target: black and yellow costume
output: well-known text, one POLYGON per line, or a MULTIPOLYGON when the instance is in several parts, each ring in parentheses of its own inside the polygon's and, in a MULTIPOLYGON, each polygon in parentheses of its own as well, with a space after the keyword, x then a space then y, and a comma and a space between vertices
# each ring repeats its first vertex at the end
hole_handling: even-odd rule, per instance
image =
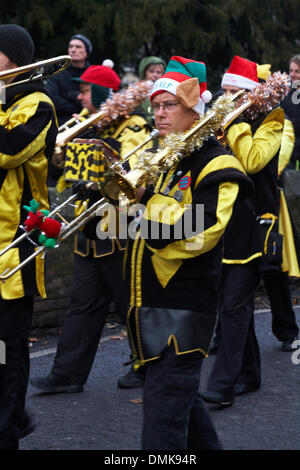
MULTIPOLYGON (((40 203, 39 209, 49 209, 47 185, 46 185, 48 161, 54 149, 57 127, 54 105, 46 93, 42 83, 32 81, 32 83, 16 85, 7 89, 6 103, 0 106, 0 202, 1 206, 0 221, 0 249, 5 248, 20 235, 24 233, 19 227, 27 217, 27 212, 21 207, 33 198, 40 203)), ((33 309, 34 294, 46 296, 44 282, 44 261, 39 257, 0 285, 0 340, 6 344, 6 364, 0 364, 0 449, 17 449, 19 436, 23 433, 22 425, 25 421, 24 406, 29 374, 29 362, 28 337, 30 332, 33 309)), ((31 241, 25 240, 0 257, 0 272, 16 267, 20 262, 34 252, 35 248, 31 241)))
POLYGON ((146 207, 136 239, 129 241, 129 248, 125 256, 127 280, 130 284, 130 308, 128 314, 128 325, 130 342, 135 357, 145 362, 158 358, 169 345, 173 344, 178 355, 199 351, 206 356, 217 316, 217 295, 222 255, 222 237, 232 214, 233 207, 238 197, 249 193, 253 187, 239 162, 231 156, 213 139, 209 139, 201 148, 182 160, 174 171, 161 173, 153 192, 148 190, 141 201, 146 207), (202 205, 204 212, 203 226, 197 226, 196 217, 197 206, 202 205))
MULTIPOLYGON (((109 310, 112 299, 124 323, 126 310, 122 282, 122 259, 126 244, 126 239, 110 238, 98 239, 94 230, 90 229, 92 234, 90 239, 87 231, 78 231, 75 236, 74 249, 74 276, 71 291, 70 310, 60 337, 57 352, 51 373, 54 377, 58 377, 66 383, 70 383, 82 386, 86 381, 90 372, 109 310)), ((123 157, 140 143, 144 142, 151 130, 141 115, 132 114, 129 118, 120 119, 99 134, 98 128, 91 128, 79 137, 86 139, 102 139, 118 152, 123 157)), ((89 190, 87 199, 81 200, 80 195, 76 204, 75 215, 79 215, 83 210, 94 202, 100 197, 98 191, 89 190)), ((94 222, 98 222, 98 218, 94 218, 90 223, 92 227, 94 222)))
MULTIPOLYGON (((108 128, 104 129, 100 136, 93 130, 88 130, 84 137, 95 138, 100 138, 110 145, 114 150, 118 152, 122 159, 133 149, 141 143, 145 141, 149 135, 151 129, 141 115, 137 114, 133 114, 128 118, 120 119, 113 123, 108 128)), ((82 232, 78 232, 75 236, 75 244, 74 253, 82 256, 86 256, 91 252, 95 258, 111 254, 117 249, 123 250, 126 246, 126 240, 122 239, 114 238, 103 240, 89 240, 82 232)), ((90 201, 79 201, 74 215, 79 215, 90 201)), ((136 156, 131 157, 131 164, 134 165, 136 156)))
MULTIPOLYGON (((277 107, 268 114, 249 122, 241 119, 230 127, 227 134, 227 144, 252 180, 254 187, 253 195, 236 206, 232 217, 225 232, 222 276, 220 286, 220 311, 221 339, 216 360, 208 382, 208 391, 217 393, 222 401, 232 402, 234 395, 234 386, 238 380, 240 385, 254 390, 260 387, 260 354, 254 326, 254 293, 260 282, 262 269, 271 269, 280 272, 280 263, 266 263, 264 257, 266 253, 267 241, 272 230, 278 231, 279 196, 278 183, 278 157, 284 123, 284 111, 277 107)), ((277 249, 276 236, 274 242, 274 254, 277 249)))
MULTIPOLYGON (((23 204, 28 204, 33 197, 40 204, 39 209, 49 209, 48 192, 46 184, 48 161, 53 152, 57 130, 57 125, 53 103, 45 92, 43 85, 36 82, 29 84, 19 85, 7 90, 6 103, 1 106, 0 115, 0 182, 1 222, 0 247, 1 251, 24 232, 19 226, 27 218, 27 213, 23 208, 23 204)), ((40 294, 42 298, 46 296, 44 282, 44 261, 38 256, 35 262, 31 263, 0 285, 1 299, 13 299, 20 298, 26 295, 40 294)), ((13 269, 30 254, 35 250, 34 245, 28 241, 24 241, 18 246, 11 249, 0 258, 0 273, 8 268, 13 269)))

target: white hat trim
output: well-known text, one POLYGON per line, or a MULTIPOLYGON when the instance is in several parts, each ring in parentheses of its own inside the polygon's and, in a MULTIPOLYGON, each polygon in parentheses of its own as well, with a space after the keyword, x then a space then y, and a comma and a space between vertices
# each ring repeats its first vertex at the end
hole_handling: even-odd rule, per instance
MULTIPOLYGON (((155 82, 151 92, 151 96, 157 92, 158 91, 165 91, 177 96, 176 92, 177 86, 181 83, 169 78, 162 78, 160 79, 159 79, 155 82)), ((198 114, 204 115, 205 105, 201 98, 200 98, 196 106, 195 105, 192 109, 198 114)))
POLYGON ((222 80, 221 85, 221 87, 226 86, 232 86, 245 89, 252 90, 257 87, 259 83, 240 75, 229 73, 225 73, 222 80))
POLYGON ((192 108, 196 113, 202 115, 203 117, 205 110, 205 104, 202 100, 201 98, 200 98, 197 105, 192 108))
POLYGON ((179 84, 177 81, 169 78, 160 78, 155 82, 151 92, 151 96, 158 91, 166 91, 176 96, 176 89, 179 84))

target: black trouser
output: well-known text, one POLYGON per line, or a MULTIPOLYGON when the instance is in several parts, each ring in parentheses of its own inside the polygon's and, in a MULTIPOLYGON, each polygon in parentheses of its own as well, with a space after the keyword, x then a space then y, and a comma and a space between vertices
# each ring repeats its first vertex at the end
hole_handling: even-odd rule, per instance
POLYGON ((0 364, 0 450, 7 450, 18 449, 18 429, 23 419, 24 415, 25 398, 28 384, 29 372, 29 361, 28 338, 30 333, 33 308, 33 296, 29 296, 18 299, 10 300, 0 299, 0 329, 1 351, 3 351, 2 345, 5 344, 5 364, 0 364))
POLYGON ((92 366, 108 313, 110 302, 114 301, 123 322, 126 314, 124 306, 128 304, 124 299, 124 290, 122 279, 122 264, 123 252, 116 250, 113 254, 99 258, 95 258, 91 256, 83 257, 75 254, 74 263, 74 276, 71 293, 70 311, 64 323, 62 333, 60 337, 52 371, 54 375, 66 378, 67 382, 78 384, 85 384, 92 366))
POLYGON ((147 363, 145 373, 145 379, 143 393, 143 405, 144 415, 142 445, 143 450, 205 450, 218 450, 222 448, 208 412, 199 394, 200 373, 203 359, 203 355, 199 352, 184 354, 176 356, 173 347, 168 347, 161 358, 147 363))
POLYGON ((260 281, 260 275, 258 271, 256 261, 243 265, 223 265, 220 287, 220 312, 219 319, 221 327, 221 338, 217 354, 211 374, 208 381, 207 390, 218 392, 227 400, 232 400, 234 395, 233 390, 235 383, 239 382, 259 387, 261 381, 260 358, 259 348, 255 332, 254 319, 254 305, 255 293, 260 281))
POLYGON ((275 275, 264 275, 263 278, 266 290, 270 301, 272 316, 272 332, 279 341, 284 341, 294 339, 298 334, 299 330, 296 321, 294 311, 292 307, 290 290, 289 277, 287 273, 282 272, 275 275))

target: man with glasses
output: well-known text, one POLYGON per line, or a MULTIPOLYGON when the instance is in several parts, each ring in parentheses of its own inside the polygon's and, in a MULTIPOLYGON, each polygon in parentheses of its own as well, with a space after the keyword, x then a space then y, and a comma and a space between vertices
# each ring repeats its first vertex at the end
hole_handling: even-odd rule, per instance
MULTIPOLYGON (((150 188, 139 187, 138 197, 145 210, 140 220, 140 227, 134 240, 130 239, 126 259, 126 278, 129 283, 130 303, 128 314, 128 330, 133 356, 145 365, 145 374, 143 402, 144 414, 142 448, 147 450, 194 449, 220 449, 221 445, 213 425, 198 392, 202 360, 207 354, 214 328, 217 312, 217 294, 222 254, 222 236, 231 216, 235 201, 251 191, 252 185, 238 161, 224 150, 214 138, 209 138, 199 149, 196 144, 190 152, 184 152, 184 156, 174 168, 159 174, 156 184, 150 188), (203 209, 201 224, 196 220, 199 207, 203 209)), ((150 98, 152 102, 156 126, 162 139, 175 133, 185 133, 204 113, 204 108, 211 95, 206 88, 206 68, 204 63, 176 56, 171 58, 165 73, 154 85, 150 98)))

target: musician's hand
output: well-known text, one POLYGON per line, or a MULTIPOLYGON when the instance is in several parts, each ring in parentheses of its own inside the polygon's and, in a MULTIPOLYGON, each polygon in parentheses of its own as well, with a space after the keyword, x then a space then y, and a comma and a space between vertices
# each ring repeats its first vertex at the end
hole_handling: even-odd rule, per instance
POLYGON ((56 167, 60 169, 64 167, 65 153, 65 149, 63 149, 59 147, 55 147, 55 150, 52 157, 52 164, 56 167))
POLYGON ((81 116, 79 114, 75 113, 71 115, 73 116, 72 117, 78 122, 82 121, 81 120, 81 116))
POLYGON ((147 189, 143 186, 142 186, 138 188, 136 192, 136 198, 138 202, 141 200, 146 190, 147 189))
POLYGON ((72 185, 72 192, 73 194, 77 194, 78 198, 78 200, 84 200, 88 198, 88 191, 86 187, 86 185, 87 183, 83 181, 78 181, 72 185))
POLYGON ((99 187, 97 183, 88 183, 85 181, 78 181, 72 185, 72 190, 73 194, 77 194, 78 198, 78 200, 85 201, 83 200, 89 199, 91 203, 97 200, 101 197, 101 193, 99 187))

